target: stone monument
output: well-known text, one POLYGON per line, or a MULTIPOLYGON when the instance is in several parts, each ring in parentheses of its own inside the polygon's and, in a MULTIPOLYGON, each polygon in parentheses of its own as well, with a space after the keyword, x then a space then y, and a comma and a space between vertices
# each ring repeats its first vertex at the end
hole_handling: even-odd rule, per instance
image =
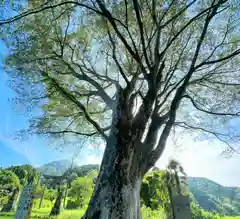
POLYGON ((32 182, 30 182, 24 186, 21 193, 19 200, 18 205, 14 219, 28 219, 29 217, 29 210, 30 210, 33 199, 33 195, 35 188, 34 183, 32 182))
POLYGON ((172 192, 172 199, 173 209, 174 219, 192 219, 192 214, 190 204, 190 200, 186 190, 188 186, 185 180, 184 180, 180 178, 180 193, 178 193, 176 187, 178 185, 174 184, 173 183, 172 192))

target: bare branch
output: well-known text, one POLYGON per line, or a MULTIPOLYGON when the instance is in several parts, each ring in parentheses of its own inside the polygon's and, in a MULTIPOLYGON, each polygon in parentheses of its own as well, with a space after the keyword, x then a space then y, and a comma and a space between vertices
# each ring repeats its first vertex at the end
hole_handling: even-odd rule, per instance
POLYGON ((64 61, 63 57, 55 52, 54 52, 57 56, 63 63, 67 65, 67 66, 71 72, 71 76, 72 75, 80 80, 86 81, 87 82, 94 86, 98 91, 99 96, 100 96, 107 105, 111 108, 112 108, 114 104, 114 100, 111 99, 107 94, 100 84, 96 81, 84 73, 82 66, 78 65, 82 74, 77 73, 73 67, 65 60, 64 61))
POLYGON ((199 64, 194 68, 197 69, 205 65, 207 65, 219 63, 230 59, 240 54, 240 49, 235 50, 233 53, 232 53, 222 58, 216 60, 208 61, 203 62, 199 64))
POLYGON ((136 15, 139 28, 140 32, 141 44, 142 44, 143 54, 147 65, 149 69, 151 69, 151 65, 149 61, 149 59, 147 53, 145 42, 144 33, 143 24, 140 13, 139 8, 138 0, 134 0, 133 2, 134 8, 136 15))
MULTIPOLYGON (((43 133, 46 134, 54 134, 52 135, 57 134, 55 135, 64 134, 73 134, 85 136, 89 136, 89 137, 99 134, 99 132, 98 131, 89 133, 82 132, 70 130, 66 129, 68 130, 56 131, 48 131, 43 133)), ((111 128, 109 125, 108 127, 102 129, 103 131, 107 131, 111 128)))
POLYGON ((239 152, 225 140, 221 137, 226 137, 230 138, 232 137, 228 135, 230 134, 216 132, 214 131, 209 130, 201 127, 195 126, 190 125, 185 122, 175 122, 175 124, 173 124, 182 128, 195 130, 196 131, 200 131, 211 134, 217 138, 219 140, 226 144, 230 149, 238 154, 240 154, 240 152, 239 152))
POLYGON ((202 32, 199 38, 191 64, 188 72, 184 78, 182 85, 178 88, 172 101, 169 113, 169 118, 162 132, 158 143, 156 147, 149 155, 147 159, 146 170, 144 171, 147 171, 150 167, 154 165, 161 155, 166 145, 166 142, 171 130, 176 118, 176 112, 180 104, 180 102, 185 91, 189 81, 191 77, 194 72, 194 67, 197 60, 200 49, 208 29, 209 24, 212 19, 216 14, 217 10, 224 1, 219 1, 219 3, 211 7, 212 10, 209 11, 204 23, 203 27, 202 32))
POLYGON ((109 28, 107 26, 108 32, 107 30, 109 38, 109 39, 111 43, 113 48, 112 49, 112 57, 116 64, 118 68, 120 73, 127 84, 129 84, 129 81, 125 73, 124 72, 124 71, 119 62, 116 55, 116 44, 111 35, 109 28))
POLYGON ((225 116, 240 116, 240 112, 234 113, 225 113, 215 112, 204 109, 199 106, 198 105, 194 100, 193 98, 188 95, 184 95, 183 98, 186 98, 190 100, 194 107, 198 110, 212 115, 225 116))
POLYGON ((46 72, 42 71, 42 74, 50 80, 58 91, 64 96, 78 106, 83 112, 87 121, 93 125, 102 137, 106 140, 109 138, 107 136, 97 122, 92 119, 87 111, 86 107, 80 102, 74 96, 61 86, 59 84, 55 79, 49 76, 46 72))
MULTIPOLYGON (((65 1, 60 3, 51 5, 47 5, 47 3, 45 3, 41 5, 37 8, 31 9, 24 12, 18 15, 5 20, 0 21, 0 26, 5 24, 9 24, 13 22, 21 19, 30 15, 36 14, 42 12, 46 10, 53 9, 57 7, 59 7, 67 4, 72 5, 79 6, 90 10, 97 13, 98 14, 102 16, 105 16, 105 14, 100 11, 95 9, 88 5, 81 3, 80 3, 77 1, 65 1)), ((113 17, 110 17, 115 21, 116 21, 122 25, 125 26, 120 20, 113 17)))
POLYGON ((141 68, 145 73, 146 71, 145 66, 144 66, 140 57, 138 53, 134 52, 131 47, 128 43, 124 37, 120 32, 117 26, 115 21, 112 16, 112 15, 107 9, 104 5, 101 0, 96 0, 105 17, 106 17, 114 29, 117 35, 124 45, 133 58, 134 58, 141 67, 141 68))

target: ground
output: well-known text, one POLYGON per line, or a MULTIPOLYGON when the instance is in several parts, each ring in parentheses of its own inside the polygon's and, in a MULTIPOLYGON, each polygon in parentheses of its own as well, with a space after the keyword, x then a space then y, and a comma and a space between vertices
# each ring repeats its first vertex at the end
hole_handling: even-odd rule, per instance
MULTIPOLYGON (((79 209, 77 210, 67 210, 63 211, 63 213, 59 216, 54 218, 58 219, 79 219, 84 214, 84 210, 79 209)), ((51 209, 47 208, 42 208, 44 209, 34 209, 32 213, 32 217, 38 219, 43 218, 49 215, 51 209)), ((13 213, 0 213, 0 219, 12 219, 14 218, 13 213)), ((51 217, 53 218, 55 217, 51 217)))
MULTIPOLYGON (((84 212, 84 210, 79 209, 77 210, 64 210, 62 214, 59 216, 54 218, 54 217, 51 218, 56 219, 80 219, 84 212)), ((32 213, 32 218, 41 219, 41 218, 45 219, 47 215, 48 217, 50 210, 49 208, 44 208, 42 209, 34 209, 32 213), (45 218, 44 217, 45 215, 45 218)), ((0 213, 0 219, 12 219, 14 218, 13 213, 0 213)), ((240 219, 240 215, 239 217, 225 217, 222 219, 240 219)))

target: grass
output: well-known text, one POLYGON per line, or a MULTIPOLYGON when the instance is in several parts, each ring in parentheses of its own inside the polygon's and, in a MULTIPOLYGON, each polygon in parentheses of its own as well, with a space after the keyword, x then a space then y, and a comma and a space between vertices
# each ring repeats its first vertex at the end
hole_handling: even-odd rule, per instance
MULTIPOLYGON (((50 217, 53 219, 79 219, 84 214, 85 210, 83 209, 78 209, 76 210, 63 210, 61 214, 60 215, 55 217, 50 217)), ((44 208, 40 209, 33 209, 31 218, 37 218, 35 219, 43 218, 49 215, 51 209, 49 208, 44 208)), ((14 217, 14 213, 0 213, 0 219, 13 219, 14 217)), ((225 217, 221 219, 240 219, 240 216, 235 216, 237 217, 225 217)))
MULTIPOLYGON (((79 209, 75 210, 63 210, 61 214, 60 215, 55 217, 51 217, 51 218, 56 219, 79 219, 84 214, 85 210, 83 209, 79 209)), ((31 216, 33 218, 43 218, 48 216, 50 212, 51 209, 49 208, 43 208, 41 209, 33 209, 31 216)), ((13 219, 14 217, 14 213, 0 213, 0 219, 13 219)))
POLYGON ((228 217, 224 217, 224 219, 240 219, 240 216, 233 216, 235 217, 229 216, 230 217, 226 216, 228 217))

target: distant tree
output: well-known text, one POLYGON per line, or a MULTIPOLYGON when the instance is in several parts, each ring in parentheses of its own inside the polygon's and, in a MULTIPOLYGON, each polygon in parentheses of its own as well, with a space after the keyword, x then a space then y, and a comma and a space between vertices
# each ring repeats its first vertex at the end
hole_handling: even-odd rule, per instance
POLYGON ((57 195, 53 206, 50 213, 50 216, 56 216, 60 214, 63 206, 63 201, 64 193, 65 189, 63 184, 59 183, 57 186, 57 195))
POLYGON ((20 181, 21 185, 23 185, 28 182, 28 179, 33 176, 34 177, 34 181, 36 184, 39 176, 39 175, 38 171, 30 165, 26 164, 27 165, 13 166, 9 167, 8 170, 10 170, 15 173, 18 177, 20 181))
POLYGON ((20 184, 19 179, 16 174, 9 170, 0 170, 0 196, 4 194, 7 195, 8 199, 7 203, 5 204, 4 205, 1 211, 3 212, 7 212, 14 211, 15 209, 16 203, 20 189, 20 184))
POLYGON ((53 189, 57 189, 55 201, 50 213, 50 216, 55 216, 59 215, 62 209, 63 205, 64 192, 66 187, 66 175, 64 174, 60 176, 56 176, 48 175, 43 174, 43 176, 47 181, 48 179, 48 186, 53 189))
POLYGON ((48 188, 47 188, 44 195, 44 199, 49 200, 52 202, 52 200, 53 202, 56 197, 57 193, 56 189, 48 188))
POLYGON ((91 171, 86 175, 88 178, 95 179, 97 178, 98 172, 97 170, 93 170, 91 171))
POLYGON ((140 195, 141 195, 142 205, 143 203, 146 207, 150 207, 152 210, 156 210, 160 207, 164 208, 166 214, 168 215, 171 210, 169 196, 165 177, 166 177, 167 172, 164 170, 156 170, 148 173, 146 175, 143 180, 140 195))
POLYGON ((76 179, 77 177, 77 173, 73 172, 72 173, 68 175, 65 181, 66 181, 65 193, 64 194, 63 207, 65 208, 66 206, 67 198, 69 190, 71 187, 72 181, 76 179))
POLYGON ((1 169, 0 172, 0 192, 12 192, 15 188, 19 188, 20 186, 20 182, 18 176, 13 172, 9 170, 5 170, 1 169))
POLYGON ((216 213, 206 211, 201 208, 195 201, 191 201, 191 207, 192 215, 192 219, 221 219, 222 217, 216 213))
POLYGON ((69 192, 69 197, 72 203, 73 201, 74 205, 74 206, 81 207, 83 207, 88 204, 89 201, 91 197, 93 190, 93 182, 92 178, 86 177, 78 177, 77 179, 72 182, 71 188, 69 192))

